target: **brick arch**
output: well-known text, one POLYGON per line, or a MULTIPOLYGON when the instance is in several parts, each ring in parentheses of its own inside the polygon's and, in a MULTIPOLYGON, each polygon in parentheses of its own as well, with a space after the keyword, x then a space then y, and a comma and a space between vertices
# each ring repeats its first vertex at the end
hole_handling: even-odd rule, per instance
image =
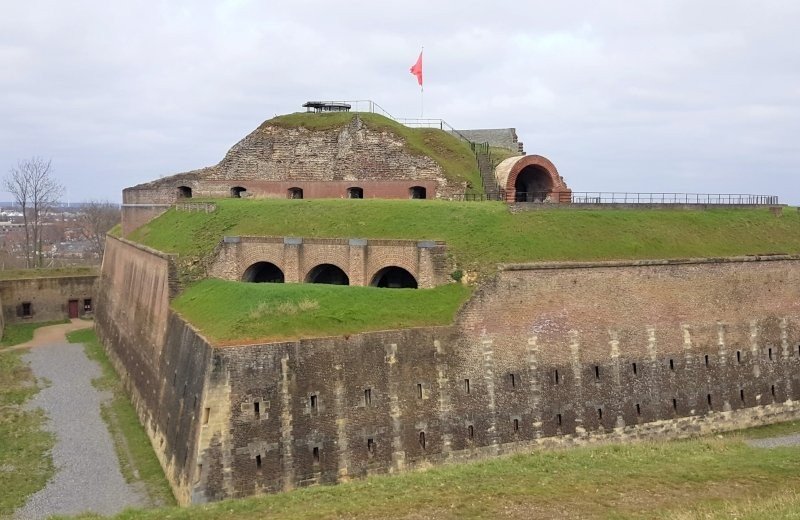
POLYGON ((419 285, 422 286, 420 282, 420 275, 418 267, 410 265, 408 262, 396 261, 400 259, 395 258, 395 259, 383 262, 379 264, 372 264, 369 269, 365 278, 365 285, 369 285, 378 272, 387 267, 399 267, 404 269, 410 273, 416 280, 419 285))
POLYGON ((353 273, 351 273, 349 257, 349 247, 345 244, 339 244, 326 247, 325 245, 305 243, 303 247, 299 276, 300 281, 304 281, 312 269, 321 264, 331 264, 343 270, 352 281, 354 278, 353 273))
POLYGON ((350 278, 352 278, 352 274, 349 270, 349 266, 338 261, 334 258, 330 258, 320 261, 310 261, 312 262, 304 261, 303 264, 303 271, 300 275, 300 281, 304 283, 312 270, 321 265, 327 264, 332 265, 340 269, 350 278))
POLYGON ((554 202, 569 202, 571 198, 571 192, 555 166, 549 159, 540 155, 527 155, 507 159, 499 164, 495 172, 498 185, 506 191, 506 202, 515 202, 517 180, 523 172, 532 171, 537 171, 545 173, 548 186, 547 190, 550 194, 547 201, 554 202))
MULTIPOLYGON (((248 247, 244 248, 243 253, 237 264, 237 280, 241 280, 246 270, 252 265, 258 262, 268 262, 273 264, 279 268, 286 276, 286 266, 282 254, 277 254, 273 247, 268 247, 272 244, 267 244, 263 245, 259 244, 260 247, 248 247)), ((282 243, 280 251, 282 252, 282 243)))

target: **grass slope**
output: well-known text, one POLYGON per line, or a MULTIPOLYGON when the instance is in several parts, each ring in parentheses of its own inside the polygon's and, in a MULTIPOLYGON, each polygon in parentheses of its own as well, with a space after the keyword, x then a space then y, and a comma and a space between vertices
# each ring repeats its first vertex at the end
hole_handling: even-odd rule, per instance
POLYGON ((0 270, 0 280, 24 279, 35 278, 65 277, 78 276, 89 276, 98 274, 98 268, 95 266, 73 266, 71 267, 49 268, 15 269, 0 270))
POLYGON ((82 343, 88 358, 98 363, 103 375, 92 382, 97 389, 111 392, 112 397, 108 403, 102 405, 101 415, 108 427, 113 439, 123 475, 128 483, 142 481, 151 500, 157 505, 174 505, 175 501, 172 492, 146 433, 139 422, 138 417, 115 371, 98 340, 93 329, 84 329, 66 334, 69 343, 82 343))
MULTIPOLYGON (((115 518, 122 520, 139 520, 160 518, 249 520, 258 518, 287 519, 317 519, 340 518, 377 519, 426 518, 449 519, 478 518, 721 518, 797 518, 800 514, 800 471, 800 447, 765 449, 749 447, 742 440, 750 435, 747 431, 736 435, 667 442, 652 442, 536 452, 486 461, 437 467, 427 471, 391 476, 380 476, 338 485, 307 488, 281 494, 178 509, 124 512, 115 518)), ((800 432, 800 424, 792 423, 791 430, 800 432)))
POLYGON ((299 112, 275 117, 263 123, 260 128, 271 126, 286 128, 302 127, 311 130, 328 130, 345 126, 357 115, 368 128, 378 131, 391 132, 405 141, 405 147, 408 152, 417 155, 428 156, 441 166, 445 177, 454 181, 468 181, 471 187, 470 193, 482 193, 483 189, 474 154, 465 142, 442 130, 430 128, 410 128, 386 117, 371 113, 329 113, 321 114, 299 112))
POLYGON ((200 282, 186 290, 172 303, 173 307, 215 343, 280 340, 348 334, 373 330, 381 330, 433 325, 445 325, 451 323, 460 305, 469 297, 470 289, 459 284, 451 284, 432 289, 389 289, 311 284, 254 284, 208 279, 200 282))
POLYGON ((32 340, 35 330, 41 327, 66 323, 70 320, 59 320, 43 322, 32 322, 7 324, 4 328, 2 338, 0 341, 0 348, 18 345, 32 340))
POLYGON ((25 410, 22 405, 40 390, 31 371, 21 360, 21 352, 0 352, 0 518, 10 516, 16 508, 23 506, 30 495, 43 488, 54 471, 53 461, 50 452, 56 440, 52 434, 42 429, 46 418, 41 410, 25 410))
POLYGON ((346 237, 444 240, 462 269, 490 271, 500 262, 708 257, 749 254, 800 253, 800 212, 787 210, 781 218, 773 217, 767 209, 725 209, 702 211, 654 210, 571 210, 533 211, 511 214, 504 203, 471 202, 376 200, 256 200, 223 199, 216 202, 218 210, 210 214, 169 211, 133 233, 131 238, 159 250, 191 256, 204 256, 211 252, 224 235, 260 235, 314 237, 346 237))

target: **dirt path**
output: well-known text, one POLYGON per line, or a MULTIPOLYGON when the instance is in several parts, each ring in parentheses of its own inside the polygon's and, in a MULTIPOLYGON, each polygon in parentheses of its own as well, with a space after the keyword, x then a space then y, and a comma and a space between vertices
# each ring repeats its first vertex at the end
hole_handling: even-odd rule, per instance
POLYGON ((99 365, 87 358, 82 345, 66 343, 65 332, 91 327, 92 323, 76 320, 71 323, 46 327, 37 330, 32 341, 16 347, 29 349, 23 358, 31 367, 35 376, 49 383, 28 403, 28 407, 42 409, 48 418, 47 429, 55 434, 56 442, 52 452, 56 473, 44 488, 30 497, 25 506, 15 512, 15 518, 29 520, 46 518, 52 515, 72 515, 90 511, 99 514, 110 515, 132 506, 144 507, 149 503, 145 492, 125 482, 110 433, 101 417, 101 406, 109 397, 108 393, 98 391, 92 384, 92 380, 102 374, 99 365))
POLYGON ((70 323, 60 324, 42 327, 36 329, 32 340, 21 344, 0 349, 2 352, 6 352, 49 345, 56 343, 66 343, 65 335, 70 332, 93 327, 95 322, 73 318, 70 323))

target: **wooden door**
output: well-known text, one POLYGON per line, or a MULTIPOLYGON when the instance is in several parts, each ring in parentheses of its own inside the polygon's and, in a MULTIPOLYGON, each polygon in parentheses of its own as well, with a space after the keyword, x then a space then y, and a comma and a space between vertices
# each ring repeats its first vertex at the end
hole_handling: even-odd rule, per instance
POLYGON ((79 316, 79 301, 77 300, 69 300, 69 318, 71 319, 80 317, 79 316))

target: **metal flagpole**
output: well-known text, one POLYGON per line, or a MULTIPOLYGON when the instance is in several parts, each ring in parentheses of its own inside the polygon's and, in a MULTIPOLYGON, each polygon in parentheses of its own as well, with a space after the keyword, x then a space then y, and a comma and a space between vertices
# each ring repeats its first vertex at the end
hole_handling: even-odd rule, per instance
MULTIPOLYGON (((423 80, 421 83, 421 114, 420 119, 424 119, 424 74, 423 76, 423 80)), ((422 46, 420 55, 423 56, 424 52, 424 46, 422 46)), ((422 69, 424 70, 424 63, 422 69)))

